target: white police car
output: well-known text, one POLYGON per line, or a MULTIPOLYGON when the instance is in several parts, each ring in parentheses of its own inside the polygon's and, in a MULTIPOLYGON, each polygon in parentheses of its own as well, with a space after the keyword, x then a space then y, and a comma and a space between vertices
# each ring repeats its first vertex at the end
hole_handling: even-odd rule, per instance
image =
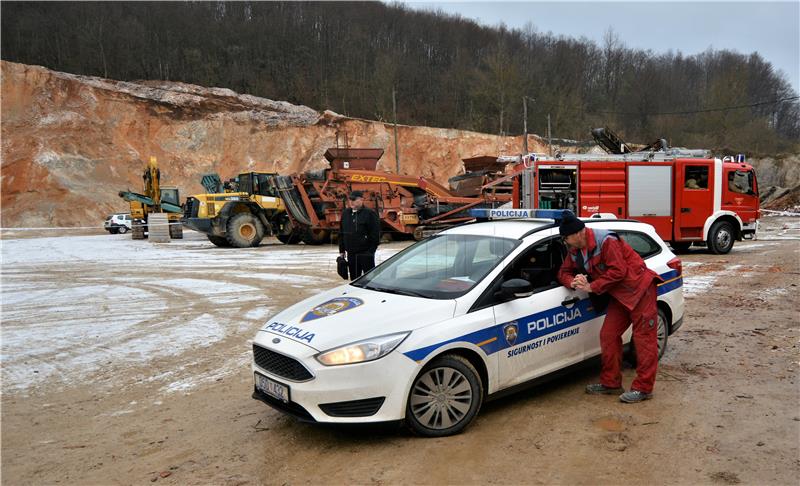
MULTIPOLYGON (((315 422, 356 423, 404 420, 417 434, 440 437, 460 432, 475 418, 484 400, 599 354, 599 332, 604 315, 595 312, 586 293, 567 289, 556 282, 556 274, 566 253, 553 218, 481 221, 452 228, 410 246, 351 284, 340 286, 293 305, 270 319, 253 340, 254 398, 301 419, 315 422)), ((681 325, 684 311, 681 263, 649 225, 634 221, 586 219, 587 227, 612 230, 629 243, 665 281, 658 287, 658 325, 659 357, 663 353, 669 336, 681 325)), ((528 214, 527 210, 483 210, 500 214, 528 214)), ((630 341, 630 329, 624 339, 630 341)))

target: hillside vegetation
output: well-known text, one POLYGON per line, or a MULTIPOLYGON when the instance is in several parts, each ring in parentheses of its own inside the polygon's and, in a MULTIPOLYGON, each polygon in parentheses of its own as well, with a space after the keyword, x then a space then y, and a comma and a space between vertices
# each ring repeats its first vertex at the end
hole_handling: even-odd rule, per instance
POLYGON ((533 21, 525 29, 487 28, 462 18, 380 3, 302 2, 41 2, 2 2, 2 59, 40 65, 56 70, 123 80, 156 79, 230 88, 235 91, 368 119, 392 120, 392 91, 396 90, 399 123, 517 135, 523 132, 522 97, 529 96, 528 132, 546 134, 546 115, 551 114, 553 137, 586 139, 590 127, 607 125, 620 132, 625 139, 644 143, 665 136, 672 145, 708 148, 718 151, 770 154, 796 150, 800 134, 800 105, 786 78, 757 53, 745 54, 713 49, 689 57, 678 52, 656 53, 630 48, 611 30, 601 44, 539 32, 533 21))

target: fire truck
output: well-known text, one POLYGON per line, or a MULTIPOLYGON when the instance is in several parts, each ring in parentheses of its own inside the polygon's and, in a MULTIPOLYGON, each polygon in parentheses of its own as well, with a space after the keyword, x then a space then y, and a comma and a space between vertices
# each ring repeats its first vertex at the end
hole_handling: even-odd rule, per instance
POLYGON ((754 168, 743 160, 745 156, 712 158, 708 151, 667 148, 663 140, 652 150, 612 154, 573 154, 550 157, 533 154, 517 158, 525 167, 515 189, 514 207, 542 209, 570 209, 581 217, 611 217, 638 220, 652 225, 661 237, 677 251, 687 251, 691 245, 704 243, 713 254, 725 254, 731 251, 735 240, 755 238, 760 215, 757 183, 754 168))

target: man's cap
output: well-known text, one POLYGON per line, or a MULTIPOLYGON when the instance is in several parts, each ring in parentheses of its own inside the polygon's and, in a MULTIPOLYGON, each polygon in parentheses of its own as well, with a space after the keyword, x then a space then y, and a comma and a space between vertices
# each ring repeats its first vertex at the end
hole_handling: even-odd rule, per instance
POLYGON ((349 199, 351 200, 354 200, 359 198, 363 198, 363 192, 358 190, 354 190, 356 191, 352 191, 349 195, 349 199))
POLYGON ((584 222, 577 218, 574 213, 568 210, 564 210, 562 217, 562 220, 559 227, 559 232, 561 236, 565 237, 576 233, 582 230, 585 226, 584 222))

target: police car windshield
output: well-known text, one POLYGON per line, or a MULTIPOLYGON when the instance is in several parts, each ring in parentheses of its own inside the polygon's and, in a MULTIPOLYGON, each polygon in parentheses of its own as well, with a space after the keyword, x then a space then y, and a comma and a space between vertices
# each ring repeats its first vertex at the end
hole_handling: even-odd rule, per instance
POLYGON ((433 299, 452 299, 462 296, 470 290, 479 282, 520 243, 520 240, 483 235, 441 234, 429 238, 409 248, 378 267, 352 285, 372 290, 416 296, 433 299))

